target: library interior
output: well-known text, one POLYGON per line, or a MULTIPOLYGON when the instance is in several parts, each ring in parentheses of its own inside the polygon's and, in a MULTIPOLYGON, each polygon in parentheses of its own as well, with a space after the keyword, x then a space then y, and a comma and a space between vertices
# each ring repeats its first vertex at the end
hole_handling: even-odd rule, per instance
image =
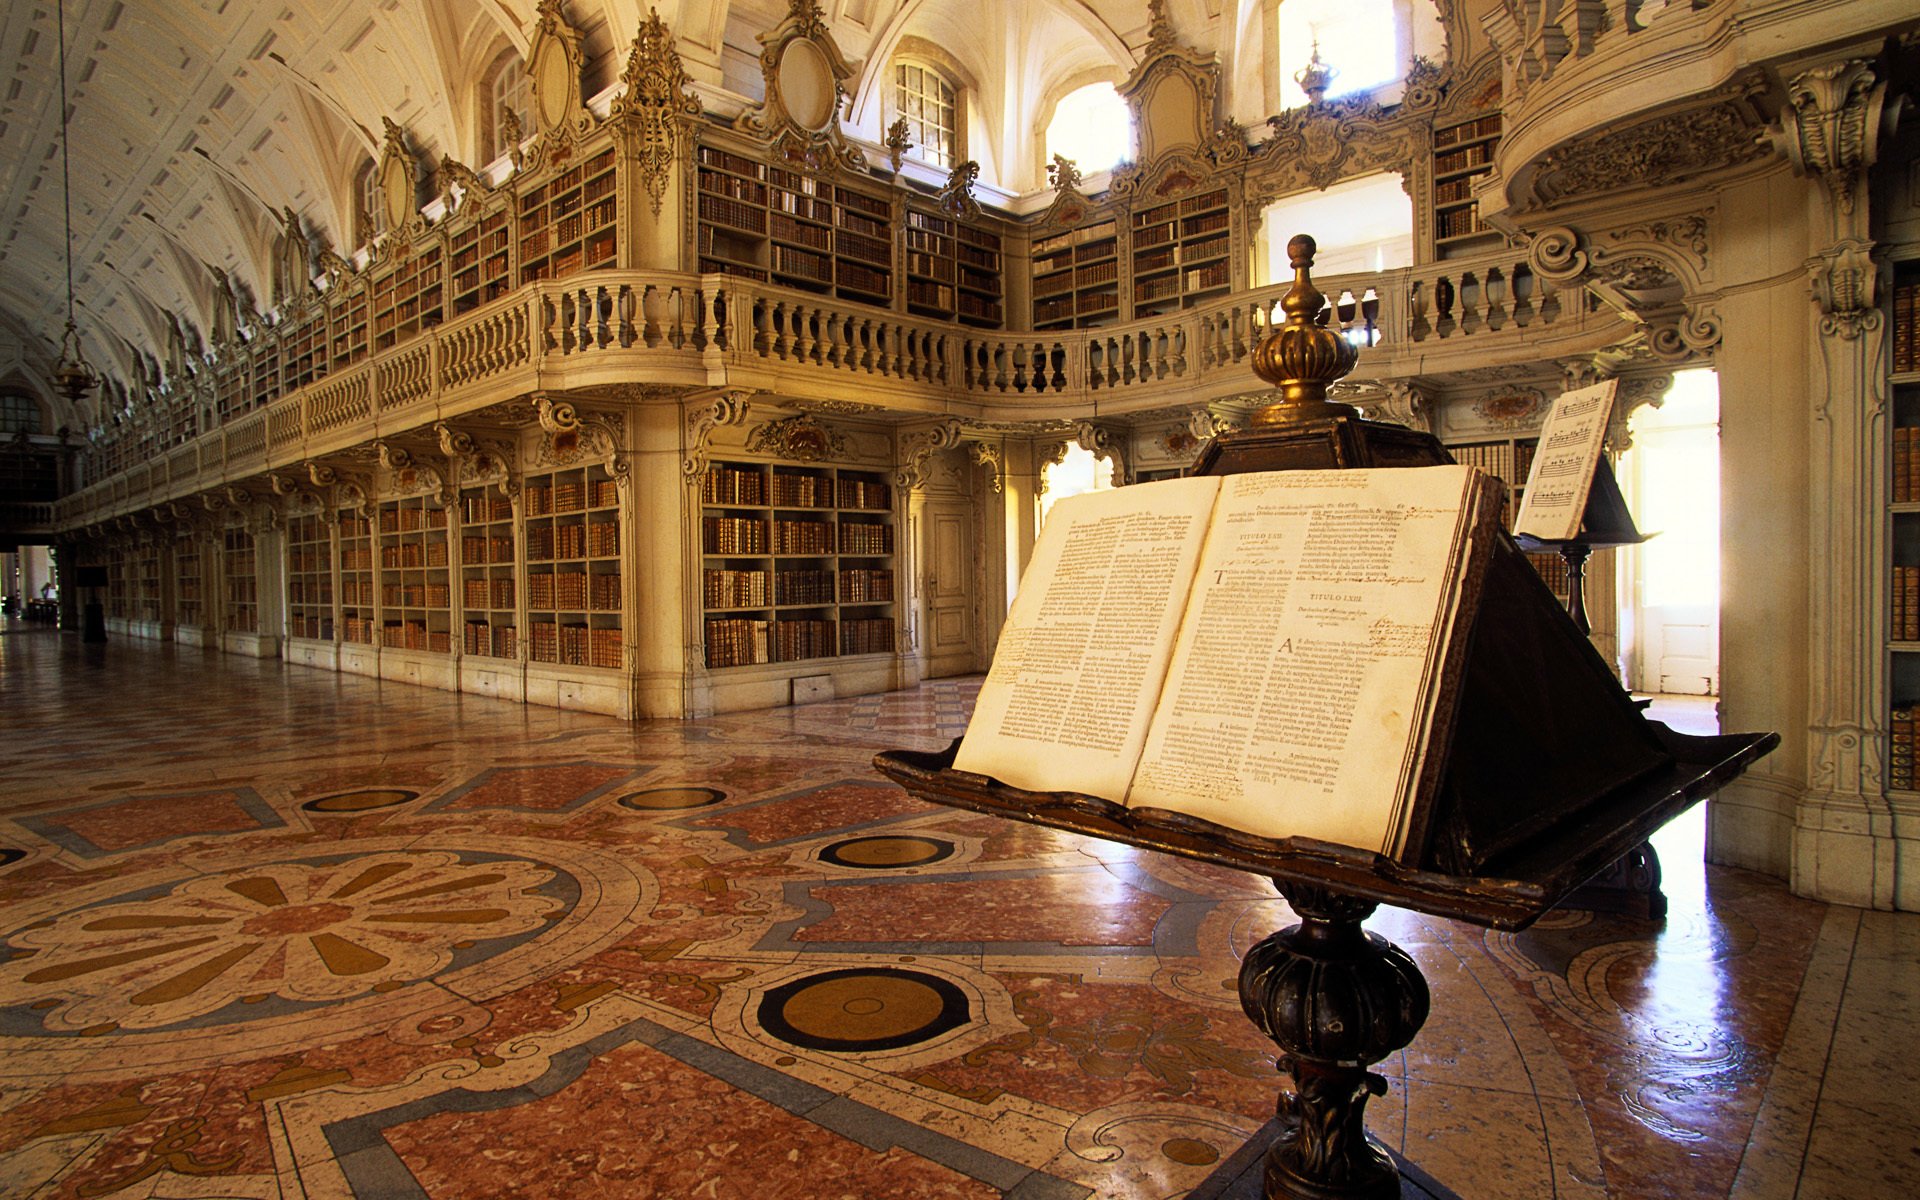
MULTIPOLYGON (((1920 18, 1905 0, 298 0, 281 4, 20 0, 0 14, 15 59, 0 124, 0 1194, 25 1198, 1113 1197, 1895 1197, 1920 1165, 1920 792, 1920 18), (1608 384, 1602 470, 1645 542, 1503 552, 1625 710, 1685 735, 1778 734, 1770 752, 1701 783, 1593 884, 1505 918, 1427 848, 1376 854, 1353 902, 1411 975, 1420 1011, 1364 1055, 1301 1050, 1251 998, 1275 932, 1343 904, 1190 822, 1158 842, 1085 817, 932 801, 874 758, 931 761, 963 734, 1055 502, 1181 478, 1260 438, 1305 375, 1377 437, 1413 439, 1501 481, 1510 527, 1558 398, 1608 384), (1361 1115, 1400 1179, 1350 1178, 1361 1115), (1322 1109, 1313 1071, 1339 1056, 1362 1094, 1322 1109)), ((1544 712, 1531 759, 1575 746, 1587 731, 1544 712)), ((1566 660, 1512 656, 1550 694, 1566 660)), ((1391 1020, 1326 1008, 1319 1033, 1391 1020)))

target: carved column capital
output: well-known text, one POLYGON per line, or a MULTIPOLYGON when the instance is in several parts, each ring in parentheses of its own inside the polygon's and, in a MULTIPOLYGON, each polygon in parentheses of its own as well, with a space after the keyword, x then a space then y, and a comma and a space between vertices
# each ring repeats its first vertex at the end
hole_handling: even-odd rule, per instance
POLYGON ((1856 58, 1815 67, 1798 75, 1788 84, 1788 101, 1769 137, 1786 155, 1796 174, 1815 176, 1825 186, 1840 214, 1852 216, 1867 169, 1876 160, 1886 87, 1869 64, 1856 58))
POLYGON ((707 463, 707 452, 714 429, 744 424, 749 416, 751 391, 730 389, 714 399, 706 407, 693 409, 688 415, 687 453, 682 466, 684 477, 690 480, 703 476, 707 463))

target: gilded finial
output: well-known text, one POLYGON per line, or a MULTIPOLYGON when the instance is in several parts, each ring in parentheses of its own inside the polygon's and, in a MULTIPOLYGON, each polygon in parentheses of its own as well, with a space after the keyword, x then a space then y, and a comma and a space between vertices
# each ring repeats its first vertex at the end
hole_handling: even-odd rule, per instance
POLYGON ((1304 234, 1293 237, 1288 244, 1289 261, 1295 272, 1294 283, 1280 303, 1286 320, 1268 332, 1255 349, 1251 361, 1255 373, 1278 390, 1280 399, 1258 410, 1251 418, 1254 425, 1276 425, 1322 417, 1359 414, 1351 405, 1326 401, 1327 387, 1352 371, 1357 361, 1357 349, 1336 330, 1327 327, 1327 300, 1310 279, 1316 244, 1313 238, 1304 234))

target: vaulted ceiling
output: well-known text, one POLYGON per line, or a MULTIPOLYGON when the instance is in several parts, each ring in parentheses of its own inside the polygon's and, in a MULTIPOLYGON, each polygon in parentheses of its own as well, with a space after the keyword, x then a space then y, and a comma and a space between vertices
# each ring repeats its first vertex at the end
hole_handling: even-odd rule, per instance
MULTIPOLYGON (((85 355, 111 374, 130 381, 163 360, 174 318, 191 346, 210 329, 218 271, 261 311, 271 306, 274 246, 289 208, 316 243, 351 255, 356 168, 377 152, 383 117, 395 119, 428 164, 447 154, 472 165, 480 153, 478 79, 503 47, 524 53, 538 20, 537 0, 12 0, 0 15, 0 42, 15 58, 0 97, 0 378, 41 376, 58 351, 65 306, 58 19, 66 32, 74 286, 85 355)), ((975 88, 974 144, 984 183, 1017 193, 1043 186, 1038 115, 1065 91, 1091 80, 1124 78, 1149 35, 1147 0, 826 0, 821 10, 847 58, 857 64, 848 130, 877 143, 881 135, 877 84, 887 60, 903 47, 933 47, 975 88)), ((784 0, 671 0, 657 6, 710 110, 724 113, 761 95, 756 35, 785 18, 784 0)), ((1232 51, 1257 15, 1260 0, 1171 0, 1166 9, 1183 41, 1222 53, 1231 106, 1259 119, 1263 96, 1231 93, 1236 74, 1232 51)), ((588 95, 616 86, 627 46, 648 10, 639 0, 562 0, 562 12, 586 35, 588 95)), ((58 414, 79 429, 98 422, 103 399, 90 412, 58 414)))

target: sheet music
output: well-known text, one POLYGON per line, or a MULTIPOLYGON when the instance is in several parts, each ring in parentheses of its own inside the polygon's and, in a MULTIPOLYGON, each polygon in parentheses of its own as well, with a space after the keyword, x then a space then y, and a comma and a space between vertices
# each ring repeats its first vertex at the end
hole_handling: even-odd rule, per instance
POLYGON ((1556 401, 1542 429, 1513 532, 1548 541, 1569 541, 1579 535, 1588 494, 1600 459, 1617 386, 1615 379, 1565 393, 1556 401))

